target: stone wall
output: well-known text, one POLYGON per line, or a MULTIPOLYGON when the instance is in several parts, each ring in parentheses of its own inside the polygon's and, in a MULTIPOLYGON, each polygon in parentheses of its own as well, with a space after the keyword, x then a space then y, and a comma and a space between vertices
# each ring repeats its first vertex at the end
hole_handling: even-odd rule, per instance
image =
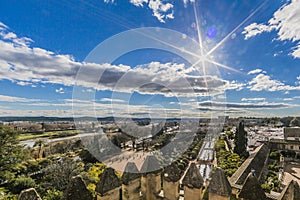
POLYGON ((97 196, 97 200, 120 200, 120 191, 121 187, 118 187, 114 189, 107 192, 103 195, 98 194, 97 196))
POLYGON ((128 185, 122 184, 122 199, 125 200, 138 200, 140 199, 140 195, 141 181, 140 179, 135 179, 137 180, 130 181, 128 185))
POLYGON ((211 193, 209 193, 209 200, 230 200, 230 197, 226 197, 211 193))
POLYGON ((194 188, 190 188, 186 186, 184 186, 184 199, 190 200, 188 199, 195 200, 202 200, 202 189, 194 188))
POLYGON ((148 200, 156 200, 157 198, 157 196, 161 190, 161 174, 159 173, 155 173, 157 174, 146 174, 142 176, 141 181, 141 189, 143 197, 143 199, 148 200))
POLYGON ((179 181, 175 182, 169 182, 165 180, 163 180, 163 184, 164 196, 166 199, 167 200, 175 200, 179 199, 179 181))

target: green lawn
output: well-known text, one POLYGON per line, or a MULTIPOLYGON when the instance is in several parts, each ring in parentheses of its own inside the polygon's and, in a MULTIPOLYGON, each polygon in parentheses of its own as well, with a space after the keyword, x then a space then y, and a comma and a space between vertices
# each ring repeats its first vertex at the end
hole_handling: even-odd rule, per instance
POLYGON ((41 133, 23 133, 19 135, 19 140, 25 140, 41 138, 49 138, 64 137, 71 136, 79 134, 79 131, 77 130, 64 130, 60 131, 52 131, 41 133))

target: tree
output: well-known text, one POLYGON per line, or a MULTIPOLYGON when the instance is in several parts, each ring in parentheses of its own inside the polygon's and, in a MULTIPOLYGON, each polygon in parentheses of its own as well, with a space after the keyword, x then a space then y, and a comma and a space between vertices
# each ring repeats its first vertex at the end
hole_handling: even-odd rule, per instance
POLYGON ((244 125, 242 121, 239 124, 235 134, 235 139, 234 141, 235 145, 234 149, 234 153, 237 153, 239 156, 244 157, 248 157, 249 155, 249 153, 247 151, 247 133, 244 129, 244 125))
POLYGON ((0 180, 5 181, 9 180, 13 178, 17 172, 17 168, 28 155, 28 151, 25 150, 23 146, 19 145, 18 136, 19 132, 16 131, 9 127, 4 125, 0 125, 0 180))
POLYGON ((15 194, 19 194, 22 190, 32 188, 35 186, 35 182, 32 178, 28 177, 21 176, 17 178, 12 180, 9 184, 8 187, 11 192, 15 194))
POLYGON ((64 191, 72 177, 75 176, 79 175, 83 170, 83 163, 74 161, 69 158, 65 158, 50 165, 46 168, 44 172, 43 183, 44 188, 48 190, 49 189, 55 189, 59 191, 64 191))

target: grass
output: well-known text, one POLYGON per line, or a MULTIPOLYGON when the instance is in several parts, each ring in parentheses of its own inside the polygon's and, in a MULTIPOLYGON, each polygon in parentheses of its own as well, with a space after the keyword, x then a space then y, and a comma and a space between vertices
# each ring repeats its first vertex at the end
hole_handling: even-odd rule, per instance
POLYGON ((52 131, 40 133, 23 133, 19 135, 19 140, 24 141, 22 140, 27 140, 41 138, 55 138, 71 136, 76 135, 80 133, 78 130, 62 130, 60 131, 52 131))

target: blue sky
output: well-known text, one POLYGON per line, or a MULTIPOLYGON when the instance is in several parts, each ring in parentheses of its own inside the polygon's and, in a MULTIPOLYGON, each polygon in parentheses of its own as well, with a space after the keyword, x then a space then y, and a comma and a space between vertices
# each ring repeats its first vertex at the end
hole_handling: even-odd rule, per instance
POLYGON ((64 0, 60 1, 13 0, 0 3, 0 116, 87 116, 166 117, 209 117, 218 115, 243 116, 299 116, 300 106, 300 1, 267 1, 257 0, 251 1, 157 0, 99 0, 77 1, 64 0), (132 31, 138 28, 144 28, 145 41, 151 36, 164 45, 166 41, 171 43, 167 49, 144 48, 127 52, 111 62, 101 62, 109 55, 116 53, 121 48, 145 42, 138 39, 140 31, 132 31), (123 40, 116 44, 112 43, 114 37, 119 37, 121 32, 125 35, 123 40), (108 44, 109 49, 100 51, 94 48, 102 45, 105 40, 108 44), (160 30, 160 34, 154 34, 146 27, 156 27, 155 31, 160 30), (97 57, 96 61, 88 56, 94 53, 97 57), (180 52, 183 48, 189 56, 186 57, 180 52))

